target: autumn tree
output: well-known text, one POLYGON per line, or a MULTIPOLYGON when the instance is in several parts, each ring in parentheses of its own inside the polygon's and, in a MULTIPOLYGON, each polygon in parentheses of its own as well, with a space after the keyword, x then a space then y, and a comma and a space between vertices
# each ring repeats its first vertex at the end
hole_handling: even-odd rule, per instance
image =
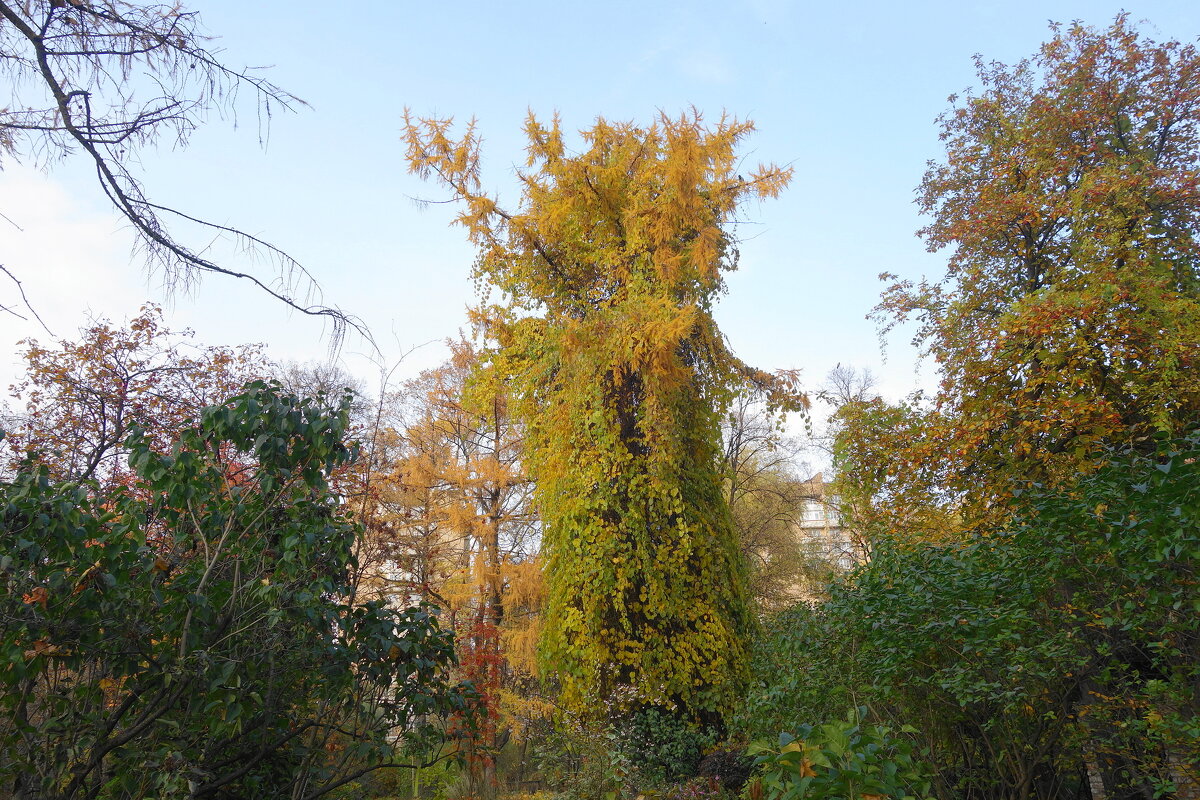
POLYGON ((963 531, 958 492, 945 488, 945 468, 951 459, 937 459, 932 454, 943 451, 957 455, 958 444, 932 425, 919 396, 895 404, 878 397, 854 401, 840 407, 834 417, 836 427, 832 442, 833 464, 837 474, 834 483, 842 522, 851 528, 864 554, 869 554, 879 540, 901 538, 931 541, 953 538, 963 531), (929 454, 929 458, 917 459, 917 454, 929 454))
POLYGON ((263 375, 268 366, 257 346, 207 347, 194 344, 191 331, 173 331, 164 324, 160 308, 148 304, 123 328, 101 319, 82 329, 77 341, 64 340, 47 347, 32 339, 24 341, 25 377, 11 388, 21 409, 9 421, 6 458, 10 468, 32 451, 55 480, 95 480, 110 486, 129 474, 124 443, 134 426, 144 431, 148 446, 165 453, 184 424, 203 408, 234 394, 245 382, 263 375))
POLYGON ((521 463, 522 431, 510 414, 502 388, 471 382, 476 362, 475 348, 466 340, 451 340, 451 357, 438 368, 426 370, 386 397, 382 404, 385 448, 379 458, 380 483, 390 486, 378 511, 382 537, 390 540, 394 558, 414 593, 451 607, 459 599, 486 585, 487 617, 498 623, 504 615, 499 579, 482 577, 496 572, 502 563, 537 552, 536 521, 529 502, 531 487, 521 463), (470 574, 478 555, 482 573, 470 574))
POLYGON ((946 459, 908 460, 914 447, 933 452, 957 448, 955 442, 932 438, 943 433, 932 428, 923 393, 917 392, 900 402, 888 402, 875 391, 872 373, 839 364, 828 375, 817 397, 832 410, 820 442, 830 458, 835 472, 831 487, 841 524, 846 527, 861 561, 868 560, 877 542, 902 538, 929 541, 951 538, 961 532, 961 520, 956 501, 957 495, 944 487, 946 459))
POLYGON ((523 466, 523 429, 510 414, 509 400, 502 386, 492 377, 478 371, 477 351, 468 341, 450 341, 451 358, 438 369, 427 371, 406 387, 415 401, 414 418, 403 430, 412 455, 421 460, 404 464, 408 473, 422 485, 435 485, 453 503, 447 510, 447 525, 464 540, 464 553, 476 573, 473 577, 479 617, 498 627, 505 621, 502 568, 506 562, 523 559, 536 552, 537 532, 530 502, 531 484, 523 466), (435 460, 419 458, 440 448, 443 456, 435 460))
POLYGON ((396 508, 382 537, 392 546, 396 565, 412 582, 412 590, 441 604, 455 629, 462 672, 479 690, 486 713, 467 742, 468 774, 474 796, 493 797, 498 789, 494 755, 511 734, 510 714, 520 702, 520 688, 530 677, 526 652, 530 631, 535 632, 539 609, 529 602, 538 595, 537 526, 531 503, 532 486, 524 466, 524 429, 510 414, 508 394, 494 376, 481 368, 474 345, 464 339, 449 341, 450 359, 405 384, 400 397, 403 426, 399 431, 400 446, 386 490, 396 508))
MULTIPOLYGON (((151 200, 137 171, 140 148, 163 140, 180 147, 212 111, 235 111, 238 92, 249 93, 257 103, 260 124, 266 124, 275 113, 304 103, 251 69, 236 69, 225 64, 200 30, 198 15, 178 3, 130 2, 123 0, 0 0, 0 71, 18 92, 14 103, 0 110, 0 169, 4 158, 46 165, 78 153, 94 169, 103 194, 132 227, 149 268, 161 271, 168 285, 186 284, 202 275, 215 273, 245 280, 295 310, 332 321, 336 338, 347 324, 360 325, 338 310, 309 302, 317 287, 303 267, 284 251, 252 235, 222 224, 208 222, 151 200), (212 261, 173 232, 170 221, 201 225, 209 234, 231 236, 238 244, 271 260, 278 267, 276 277, 260 277, 212 261)), ((0 264, 0 270, 15 281, 15 275, 0 264)))
POLYGON ((530 115, 524 129, 529 141, 520 205, 508 211, 481 188, 479 138, 473 125, 456 141, 449 120, 405 120, 410 168, 447 186, 463 206, 458 219, 479 249, 474 276, 505 294, 508 304, 483 309, 478 316, 499 345, 491 355, 492 367, 511 382, 520 416, 528 424, 528 466, 536 482, 550 597, 541 652, 562 685, 564 704, 593 715, 660 707, 687 718, 717 721, 732 703, 745 668, 745 639, 750 623, 743 565, 721 484, 719 422, 735 387, 749 381, 780 391, 789 387, 735 359, 712 319, 711 308, 723 289, 723 273, 737 266, 737 250, 728 226, 743 199, 774 197, 789 181, 791 170, 768 165, 746 171, 736 152, 752 124, 727 118, 709 128, 696 112, 673 119, 664 115, 647 127, 598 119, 582 136, 582 149, 572 153, 557 118, 547 125, 530 115))
POLYGON ((1053 37, 1034 57, 1011 66, 979 60, 980 88, 942 118, 945 160, 930 165, 917 200, 932 221, 922 232, 931 250, 951 249, 947 274, 940 282, 894 283, 877 309, 886 321, 917 320, 917 341, 940 365, 943 380, 929 403, 919 396, 897 406, 875 401, 851 405, 840 442, 843 472, 875 509, 884 531, 963 540, 938 545, 894 542, 847 591, 864 600, 854 611, 869 662, 895 671, 871 679, 872 686, 929 687, 914 709, 946 703, 928 725, 950 731, 944 756, 979 763, 978 770, 952 766, 944 773, 980 787, 952 786, 945 796, 1055 796, 1083 766, 1093 796, 1131 797, 1170 792, 1177 764, 1193 764, 1195 637, 1187 614, 1196 548, 1164 541, 1188 530, 1193 485, 1177 471, 1192 460, 1189 435, 1200 421, 1200 298, 1197 293, 1200 150, 1200 56, 1193 46, 1144 38, 1122 14, 1106 29, 1053 26, 1053 37), (1163 601, 1138 596, 1144 586, 1163 601), (945 659, 932 676, 924 668, 945 659))
POLYGON ((1012 476, 1056 483, 1072 477, 1091 451, 1106 444, 1148 447, 1155 434, 1176 435, 1200 421, 1200 299, 1198 291, 1200 196, 1200 56, 1193 45, 1149 40, 1120 15, 1107 29, 1053 26, 1053 38, 1033 57, 1012 65, 977 60, 980 89, 958 100, 941 121, 947 156, 929 166, 917 200, 931 221, 921 232, 930 250, 951 249, 946 277, 938 281, 895 282, 877 310, 883 320, 918 320, 916 342, 934 357, 942 372, 941 387, 921 422, 928 432, 902 451, 900 481, 934 469, 936 482, 964 502, 968 520, 995 508, 1012 476))

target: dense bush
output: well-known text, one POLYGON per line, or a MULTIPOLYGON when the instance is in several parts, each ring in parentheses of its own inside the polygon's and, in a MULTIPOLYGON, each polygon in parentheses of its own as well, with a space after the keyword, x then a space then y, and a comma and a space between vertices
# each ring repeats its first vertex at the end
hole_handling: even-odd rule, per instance
POLYGON ((845 721, 828 722, 817 727, 802 724, 792 732, 780 733, 777 745, 762 741, 753 743, 750 747, 760 774, 752 779, 748 795, 754 800, 840 800, 846 798, 894 798, 898 800, 921 800, 931 794, 927 768, 914 758, 912 745, 904 739, 895 737, 886 726, 864 724, 865 708, 850 712, 845 721))
POLYGON ((1066 798, 1102 785, 1109 797, 1170 795, 1196 779, 1193 765, 1200 762, 1200 732, 1194 689, 1200 679, 1200 592, 1196 591, 1200 558, 1200 440, 1194 437, 1163 445, 1155 453, 1113 452, 1067 491, 1025 486, 1011 507, 1008 524, 974 531, 968 543, 880 545, 872 562, 837 589, 823 608, 782 616, 761 645, 762 657, 742 728, 756 732, 775 726, 781 731, 825 717, 826 696, 840 699, 852 694, 879 718, 918 727, 936 770, 935 793, 945 799, 1066 798))
POLYGON ((633 769, 622 749, 618 745, 616 733, 611 727, 597 723, 588 723, 568 714, 562 714, 556 719, 552 728, 536 742, 534 749, 538 772, 546 784, 561 796, 575 800, 600 800, 625 794, 633 785, 633 769))
POLYGON ((617 720, 613 726, 618 747, 635 771, 643 786, 660 786, 694 776, 707 748, 716 744, 716 732, 661 709, 647 708, 617 720))
POLYGON ((418 725, 464 708, 465 693, 445 678, 454 653, 450 639, 427 608, 396 609, 352 602, 355 530, 325 482, 328 472, 354 457, 345 443, 348 398, 336 407, 288 396, 272 385, 256 384, 224 404, 207 408, 194 426, 181 431, 171 453, 156 453, 136 433, 128 442, 134 474, 129 486, 101 492, 95 484, 56 484, 43 467, 27 467, 0 489, 0 786, 18 796, 52 798, 289 796, 310 798, 396 760, 397 735, 418 742, 418 725))
POLYGON ((865 699, 857 686, 865 676, 857 669, 852 653, 854 646, 850 631, 841 629, 840 622, 827 606, 801 603, 765 618, 751 647, 751 678, 744 702, 730 718, 731 731, 742 739, 774 738, 778 733, 804 723, 836 718, 865 699))
MULTIPOLYGON (((552 733, 541 738, 535 749, 538 771, 546 783, 566 797, 593 800, 616 796, 631 796, 651 790, 661 791, 697 776, 699 763, 717 740, 716 733, 659 708, 648 708, 637 712, 618 715, 607 721, 587 721, 568 715, 559 718, 552 733)), ((702 782, 706 787, 709 782, 706 777, 702 782)))

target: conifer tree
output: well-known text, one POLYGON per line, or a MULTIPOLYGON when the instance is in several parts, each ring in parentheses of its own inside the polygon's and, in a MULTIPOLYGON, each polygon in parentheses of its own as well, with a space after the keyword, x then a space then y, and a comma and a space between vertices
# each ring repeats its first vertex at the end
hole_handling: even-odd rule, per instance
POLYGON ((489 368, 509 381, 528 429, 528 466, 536 481, 550 596, 541 654, 561 683, 566 706, 593 715, 659 707, 693 720, 715 722, 729 706, 743 672, 749 616, 744 571, 721 484, 719 422, 735 388, 750 382, 796 404, 791 381, 751 369, 731 354, 711 315, 726 271, 736 267, 737 251, 728 227, 742 199, 773 197, 788 183, 792 170, 769 165, 740 176, 737 146, 753 125, 728 118, 709 128, 695 111, 679 118, 661 117, 648 128, 598 119, 583 135, 581 152, 569 152, 557 117, 547 126, 530 115, 525 130, 529 143, 520 207, 508 212, 481 188, 479 138, 472 124, 461 139, 453 138, 450 120, 405 120, 410 169, 447 186, 464 206, 458 219, 479 249, 474 278, 502 291, 508 303, 479 309, 479 320, 496 343, 489 368))

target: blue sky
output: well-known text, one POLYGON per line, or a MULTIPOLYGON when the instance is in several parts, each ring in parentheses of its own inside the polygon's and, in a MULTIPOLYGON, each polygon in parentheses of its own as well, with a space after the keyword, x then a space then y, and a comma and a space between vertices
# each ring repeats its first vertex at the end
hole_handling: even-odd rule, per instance
MULTIPOLYGON (((477 120, 484 139, 485 179, 512 205, 511 168, 523 158, 520 127, 528 109, 547 118, 557 110, 567 128, 586 128, 596 116, 643 121, 696 106, 714 121, 724 111, 754 120, 760 131, 748 142, 749 159, 793 164, 795 182, 782 199, 746 209, 741 264, 716 315, 736 352, 763 368, 799 368, 814 387, 837 362, 872 368, 892 398, 932 381, 929 366, 919 375, 905 334, 893 335, 883 362, 874 324, 864 318, 878 299, 882 271, 914 277, 939 275, 945 256, 927 253, 913 232, 922 224, 911 201, 927 161, 940 155, 935 119, 947 106, 947 96, 974 84, 972 54, 1009 63, 1031 54, 1048 35, 1048 19, 1104 26, 1124 7, 1152 38, 1195 41, 1200 32, 1200 8, 1193 2, 1037 2, 817 3, 764 0, 713 2, 503 3, 416 4, 365 0, 355 4, 213 0, 195 4, 228 65, 271 65, 269 77, 311 105, 273 119, 267 148, 260 147, 254 108, 244 102, 235 120, 214 116, 183 151, 166 146, 143 157, 146 188, 156 200, 262 236, 299 257, 321 283, 327 300, 365 319, 392 360, 415 345, 455 335, 474 296, 468 275, 473 255, 448 206, 419 207, 412 198, 442 199, 442 192, 407 175, 400 141, 401 111, 477 120)), ((0 261, 19 275, 58 336, 69 336, 88 313, 122 319, 163 292, 130 254, 127 234, 80 166, 67 161, 45 175, 6 163, 0 177, 0 210, 24 230, 0 222, 0 261)), ((206 343, 264 342, 277 358, 324 358, 327 346, 320 324, 291 314, 246 286, 211 278, 168 306, 172 325, 194 327, 206 343)), ((410 354, 399 375, 438 363, 445 352, 435 343, 410 354)), ((41 332, 12 320, 0 321, 0 345, 41 332)), ((369 374, 361 343, 350 339, 342 353, 352 370, 369 374)), ((250 266, 238 251, 215 244, 211 252, 235 268, 250 266)), ((14 369, 0 356, 0 377, 6 385, 14 369)))

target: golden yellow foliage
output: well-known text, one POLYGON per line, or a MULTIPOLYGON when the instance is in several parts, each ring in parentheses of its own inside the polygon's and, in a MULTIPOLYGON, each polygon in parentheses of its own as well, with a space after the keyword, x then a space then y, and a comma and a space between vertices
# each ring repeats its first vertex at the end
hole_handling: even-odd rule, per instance
POLYGON ((717 471, 718 421, 735 388, 750 382, 781 404, 802 404, 791 377, 775 377, 749 367, 732 355, 710 313, 723 288, 723 273, 736 267, 737 249, 726 227, 744 199, 773 197, 790 181, 791 169, 767 165, 739 175, 738 143, 753 130, 751 123, 725 117, 710 128, 695 110, 677 118, 662 115, 648 127, 599 119, 583 132, 580 151, 569 150, 558 117, 546 125, 530 114, 525 127, 528 143, 520 207, 508 212, 481 189, 478 136, 473 123, 456 139, 449 120, 405 120, 411 169, 448 187, 463 206, 457 219, 479 250, 474 279, 503 291, 509 303, 480 309, 474 318, 499 345, 489 356, 491 374, 512 384, 516 412, 528 426, 527 464, 536 479, 548 587, 542 655, 562 685, 566 705, 597 714, 619 688, 625 703, 658 705, 697 717, 718 717, 731 703, 744 668, 744 638, 749 624, 744 572, 717 471))

